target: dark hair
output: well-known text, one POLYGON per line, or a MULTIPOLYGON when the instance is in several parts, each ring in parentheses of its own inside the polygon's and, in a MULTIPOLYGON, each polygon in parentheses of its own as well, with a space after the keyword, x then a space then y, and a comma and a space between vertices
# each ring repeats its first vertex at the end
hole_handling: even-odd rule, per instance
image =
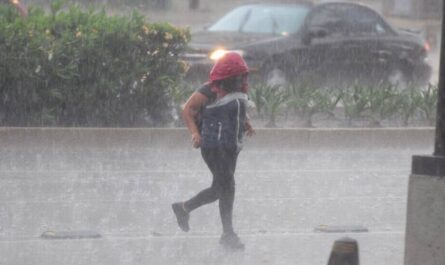
POLYGON ((228 92, 240 91, 242 88, 244 80, 243 81, 244 76, 242 75, 237 75, 239 76, 235 76, 221 80, 215 81, 218 86, 224 90, 228 92))

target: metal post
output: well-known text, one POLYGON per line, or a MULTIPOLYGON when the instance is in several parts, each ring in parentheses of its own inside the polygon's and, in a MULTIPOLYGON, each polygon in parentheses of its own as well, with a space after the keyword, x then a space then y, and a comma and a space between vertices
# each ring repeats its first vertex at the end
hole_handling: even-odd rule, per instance
MULTIPOLYGON (((415 175, 441 176, 445 176, 445 21, 442 15, 441 43, 440 48, 439 83, 437 105, 437 112, 435 136, 434 154, 427 156, 422 156, 414 155, 412 161, 412 169, 411 173, 415 175)), ((445 16, 445 0, 442 0, 442 7, 443 13, 445 16)))
MULTIPOLYGON (((430 264, 445 264, 445 233, 443 227, 443 221, 445 218, 445 214, 441 206, 445 205, 445 94, 445 22, 442 16, 442 23, 440 53, 439 84, 435 138, 435 147, 433 155, 425 156, 413 156, 411 175, 409 181, 405 243, 405 265, 430 264)), ((442 1, 443 15, 445 15, 445 0, 442 1)))
MULTIPOLYGON (((439 85, 437 109, 436 129, 435 136, 435 145, 434 156, 445 156, 445 22, 443 16, 442 16, 441 42, 441 43, 440 55, 439 78, 439 85)), ((443 11, 443 15, 445 14, 445 1, 443 1, 442 6, 443 11)))

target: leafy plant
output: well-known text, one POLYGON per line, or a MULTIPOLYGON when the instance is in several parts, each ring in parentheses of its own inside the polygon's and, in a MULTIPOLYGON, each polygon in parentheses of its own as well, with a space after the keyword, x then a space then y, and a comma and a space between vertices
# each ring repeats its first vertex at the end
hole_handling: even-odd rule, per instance
POLYGON ((365 112, 369 109, 369 103, 367 87, 356 84, 345 88, 342 92, 341 100, 340 101, 344 109, 344 114, 349 126, 352 125, 353 119, 361 118, 365 116, 365 112))
POLYGON ((186 44, 190 37, 188 30, 176 28, 168 24, 148 24, 141 14, 135 13, 129 16, 107 16, 105 12, 92 9, 85 11, 77 6, 63 7, 63 0, 53 2, 52 13, 48 15, 41 9, 31 9, 27 19, 22 19, 17 15, 9 14, 8 9, 0 5, 0 80, 0 125, 14 126, 160 126, 170 119, 171 97, 171 87, 176 85, 183 69, 177 55, 185 49, 186 44))
POLYGON ((401 119, 402 125, 404 126, 408 126, 410 118, 414 117, 419 107, 420 102, 421 98, 420 90, 416 89, 414 86, 403 91, 401 91, 398 95, 400 99, 399 102, 399 111, 401 119))
POLYGON ((329 115, 333 115, 333 111, 336 107, 341 98, 341 93, 338 92, 338 90, 313 86, 306 84, 294 84, 287 87, 287 94, 286 96, 289 108, 292 108, 304 119, 306 127, 313 127, 312 119, 315 114, 320 113, 328 113, 329 115))
POLYGON ((366 87, 364 92, 367 96, 369 109, 370 125, 374 127, 375 126, 381 126, 381 121, 390 117, 397 113, 400 108, 401 98, 398 93, 397 88, 391 85, 381 85, 376 87, 366 87))
POLYGON ((436 120, 437 105, 438 95, 438 86, 433 85, 429 84, 426 89, 420 91, 420 97, 418 101, 419 103, 418 107, 425 117, 428 123, 428 125, 433 126, 436 120))
POLYGON ((261 108, 264 108, 265 114, 268 118, 266 125, 266 127, 276 127, 276 119, 278 112, 279 108, 286 102, 286 95, 282 89, 278 86, 272 86, 264 85, 257 91, 261 91, 261 95, 257 95, 257 98, 255 98, 260 104, 261 108))
POLYGON ((249 94, 250 100, 255 104, 256 114, 257 112, 258 117, 263 118, 264 106, 264 99, 267 87, 265 85, 257 84, 256 85, 249 89, 249 94))

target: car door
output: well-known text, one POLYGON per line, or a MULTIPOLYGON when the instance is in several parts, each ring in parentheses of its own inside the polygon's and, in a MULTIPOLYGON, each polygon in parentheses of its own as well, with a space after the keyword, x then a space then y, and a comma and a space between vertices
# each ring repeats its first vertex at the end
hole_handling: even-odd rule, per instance
POLYGON ((345 26, 345 34, 347 37, 343 45, 344 55, 342 66, 346 74, 344 79, 348 79, 352 82, 359 83, 365 85, 378 85, 385 77, 389 68, 394 55, 386 44, 394 33, 387 23, 373 10, 364 6, 352 4, 342 4, 339 5, 345 26))
POLYGON ((345 31, 345 25, 341 14, 336 5, 320 5, 312 10, 305 22, 302 32, 302 49, 299 50, 296 57, 299 61, 299 65, 298 74, 300 79, 304 82, 313 84, 318 86, 322 86, 326 85, 333 86, 339 81, 343 80, 343 76, 345 72, 345 59, 347 55, 347 48, 344 46, 348 41, 345 31))
POLYGON ((307 76, 309 72, 318 81, 323 80, 325 85, 334 86, 345 86, 357 83, 367 84, 381 78, 391 55, 384 43, 385 39, 392 33, 388 25, 373 11, 366 7, 360 5, 343 3, 322 4, 313 10, 307 19, 304 30, 303 37, 304 48, 300 55, 304 60, 301 69, 301 76, 307 76))

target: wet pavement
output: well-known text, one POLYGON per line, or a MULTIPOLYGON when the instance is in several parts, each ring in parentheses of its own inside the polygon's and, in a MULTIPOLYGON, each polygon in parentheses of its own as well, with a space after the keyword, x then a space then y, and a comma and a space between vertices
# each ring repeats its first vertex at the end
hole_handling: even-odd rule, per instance
POLYGON ((0 170, 0 264, 15 265, 30 264, 34 265, 151 264, 157 265, 190 264, 256 264, 327 264, 333 241, 346 236, 356 239, 359 244, 361 264, 402 265, 403 259, 407 187, 412 154, 430 154, 431 146, 411 148, 374 148, 360 149, 324 148, 297 150, 267 147, 256 147, 248 142, 239 157, 236 175, 237 185, 234 218, 235 227, 246 246, 245 252, 229 252, 221 248, 218 243, 221 230, 217 203, 205 206, 192 213, 190 221, 191 230, 188 234, 180 231, 170 208, 172 202, 187 199, 210 184, 211 178, 198 150, 183 147, 171 148, 144 146, 129 148, 122 146, 103 147, 66 145, 46 150, 32 146, 1 151, 0 170), (331 233, 317 232, 316 227, 357 226, 366 228, 369 232, 345 232, 331 233), (78 238, 61 238, 41 237, 47 235, 83 235, 78 238))

